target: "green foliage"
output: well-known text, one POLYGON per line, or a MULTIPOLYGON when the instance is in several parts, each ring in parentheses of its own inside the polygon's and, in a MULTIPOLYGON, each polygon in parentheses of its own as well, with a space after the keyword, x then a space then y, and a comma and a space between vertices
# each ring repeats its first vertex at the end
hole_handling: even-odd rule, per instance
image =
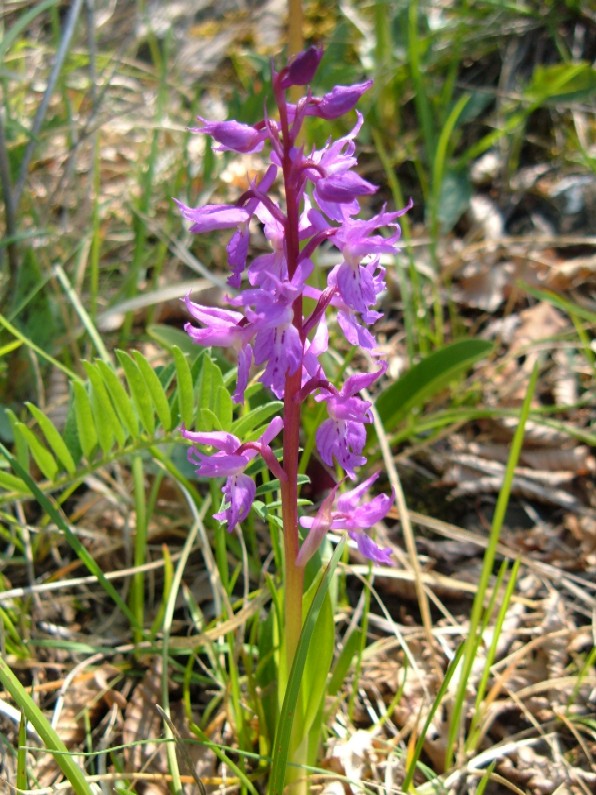
POLYGON ((464 339, 450 344, 430 354, 408 370, 405 374, 381 392, 376 402, 376 408, 387 431, 392 432, 400 422, 422 406, 424 402, 441 391, 476 362, 488 355, 493 347, 492 343, 477 339, 464 339))
MULTIPOLYGON (((70 488, 89 474, 116 460, 128 460, 134 454, 142 452, 152 454, 152 447, 181 443, 179 429, 182 424, 207 430, 230 430, 235 433, 258 436, 265 425, 280 408, 278 400, 247 411, 234 421, 233 417, 234 405, 219 367, 205 352, 200 352, 192 359, 179 348, 172 347, 173 364, 165 368, 154 369, 140 352, 115 351, 122 371, 102 360, 83 362, 87 380, 71 380, 66 426, 62 434, 51 418, 31 402, 26 402, 27 412, 20 418, 11 410, 7 411, 14 439, 15 457, 24 471, 35 479, 41 473, 45 492, 70 488)), ((0 469, 0 505, 11 500, 31 497, 31 491, 26 482, 14 472, 0 469)))
MULTIPOLYGON (((329 589, 345 545, 344 539, 337 546, 327 566, 316 584, 304 622, 302 631, 283 697, 282 707, 277 726, 273 754, 273 761, 269 781, 268 795, 281 795, 286 781, 286 774, 290 775, 287 763, 292 747, 296 742, 296 738, 307 741, 308 728, 303 721, 312 714, 310 707, 305 714, 299 707, 299 700, 308 694, 313 684, 305 673, 306 664, 313 655, 308 653, 316 637, 327 636, 331 631, 331 639, 327 638, 324 643, 326 648, 329 643, 334 643, 333 616, 330 627, 326 616, 325 603, 329 593, 329 589)), ((292 776, 305 776, 304 771, 293 771, 292 776)), ((323 674, 317 672, 316 679, 318 682, 323 674)), ((325 679, 328 674, 328 667, 324 673, 325 679)), ((308 668, 312 673, 312 665, 308 668)))

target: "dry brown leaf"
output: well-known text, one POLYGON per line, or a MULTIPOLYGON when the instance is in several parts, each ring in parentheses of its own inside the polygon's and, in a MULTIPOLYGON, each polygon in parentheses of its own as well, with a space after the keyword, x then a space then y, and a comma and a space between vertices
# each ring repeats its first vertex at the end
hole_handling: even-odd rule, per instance
POLYGON ((158 741, 163 731, 162 720, 154 706, 162 702, 162 658, 155 655, 140 684, 135 689, 126 707, 123 729, 123 742, 126 747, 124 753, 127 772, 167 772, 167 760, 164 743, 158 741))

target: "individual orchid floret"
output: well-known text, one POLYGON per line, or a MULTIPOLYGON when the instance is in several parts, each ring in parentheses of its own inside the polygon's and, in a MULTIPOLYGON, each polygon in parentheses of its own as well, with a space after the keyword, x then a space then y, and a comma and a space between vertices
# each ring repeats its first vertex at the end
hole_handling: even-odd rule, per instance
POLYGON ((304 345, 298 329, 294 324, 294 302, 301 293, 304 281, 312 269, 312 262, 303 261, 298 267, 292 280, 279 282, 270 277, 274 283, 266 289, 246 290, 239 300, 247 305, 247 316, 256 331, 254 343, 254 356, 256 365, 267 364, 261 380, 279 398, 283 397, 286 376, 294 373, 302 364, 304 345))
MULTIPOLYGON (((337 313, 337 322, 346 339, 351 345, 356 346, 369 351, 372 356, 378 355, 377 350, 377 341, 373 334, 359 321, 356 312, 344 305, 337 313)), ((381 312, 368 312, 367 315, 375 320, 383 316, 381 312)))
POLYGON ((186 323, 184 329, 191 339, 198 344, 209 346, 229 347, 234 346, 244 346, 255 333, 240 312, 202 305, 189 300, 191 295, 187 294, 183 300, 190 315, 196 320, 203 324, 204 328, 197 328, 191 323, 186 323))
POLYGON ((329 142, 323 149, 314 151, 304 164, 306 177, 314 184, 314 197, 319 208, 331 219, 341 221, 347 216, 353 215, 359 211, 358 197, 376 193, 377 187, 359 176, 353 169, 357 164, 357 160, 354 156, 355 146, 353 140, 362 126, 363 116, 358 114, 357 122, 351 132, 336 141, 329 142))
POLYGON ((256 333, 240 312, 202 305, 191 301, 188 294, 184 300, 189 314, 196 320, 203 324, 203 328, 198 328, 191 323, 185 323, 184 330, 195 343, 206 346, 230 347, 236 350, 238 354, 238 362, 237 385, 233 397, 233 401, 241 405, 244 401, 244 394, 248 381, 253 355, 253 351, 250 342, 252 338, 256 333))
POLYGON ((285 228, 282 222, 275 217, 262 203, 257 209, 255 213, 257 217, 262 223, 265 236, 271 245, 272 252, 260 255, 254 258, 248 267, 248 279, 251 285, 266 288, 270 282, 272 276, 277 282, 287 278, 287 264, 285 256, 285 228))
POLYGON ((317 448, 324 463, 332 467, 334 458, 351 479, 355 479, 355 467, 365 464, 367 459, 361 454, 366 442, 366 434, 365 425, 372 422, 371 403, 356 396, 358 392, 369 386, 386 371, 386 363, 379 371, 366 374, 356 374, 347 379, 340 392, 329 383, 327 394, 320 395, 315 399, 326 401, 329 417, 318 429, 316 435, 317 448))
POLYGON ((191 132, 210 135, 219 145, 213 148, 217 151, 231 150, 239 153, 248 154, 261 151, 267 136, 267 130, 238 122, 233 120, 227 121, 209 121, 199 116, 198 118, 202 123, 202 127, 190 128, 191 132))
POLYGON ((241 286, 242 274, 246 266, 250 239, 249 223, 254 213, 258 213, 263 199, 275 180, 277 169, 275 165, 270 165, 261 180, 257 183, 251 182, 250 187, 245 196, 245 203, 242 205, 247 214, 246 219, 237 225, 237 229, 230 239, 226 248, 227 252, 228 262, 232 272, 227 281, 230 287, 237 289, 241 286))
POLYGON ((250 213, 244 208, 233 205, 205 205, 195 208, 191 208, 178 200, 174 199, 183 216, 192 223, 189 231, 193 233, 203 233, 236 227, 240 224, 247 222, 250 218, 250 213))
POLYGON ((336 86, 330 91, 319 98, 311 97, 306 100, 305 114, 318 117, 327 120, 333 120, 347 113, 353 109, 360 98, 372 85, 373 80, 368 80, 362 83, 345 86, 341 85, 336 86))
POLYGON ((215 519, 227 522, 229 531, 233 530, 237 524, 245 520, 248 515, 256 494, 256 486, 254 480, 243 472, 258 453, 262 456, 276 477, 283 477, 283 473, 269 445, 284 425, 281 417, 275 417, 258 441, 244 444, 233 434, 221 431, 205 432, 193 432, 182 428, 182 435, 194 443, 188 452, 188 461, 196 467, 196 474, 200 477, 227 477, 222 490, 224 497, 223 510, 213 515, 215 519), (202 453, 195 445, 210 445, 217 451, 210 455, 202 453))
MULTIPOLYGON (((398 225, 393 223, 400 213, 382 212, 368 220, 362 220, 346 217, 329 239, 342 253, 344 260, 330 272, 329 284, 337 284, 338 289, 347 306, 361 312, 366 312, 369 307, 376 303, 380 292, 385 289, 384 270, 379 267, 379 255, 384 253, 389 254, 397 254, 397 244, 402 233, 398 225), (373 232, 382 227, 395 229, 394 234, 386 238, 373 232)), ((315 214, 311 212, 311 219, 316 222, 315 214)))
POLYGON ((394 498, 381 494, 366 502, 362 502, 364 496, 370 487, 379 478, 377 473, 352 490, 341 494, 337 500, 335 510, 333 506, 338 486, 333 489, 323 502, 317 514, 313 517, 302 517, 299 523, 310 531, 302 546, 299 555, 300 564, 304 565, 316 550, 329 530, 346 530, 364 557, 382 565, 392 565, 392 551, 388 548, 378 547, 366 532, 385 517, 393 504, 394 498))

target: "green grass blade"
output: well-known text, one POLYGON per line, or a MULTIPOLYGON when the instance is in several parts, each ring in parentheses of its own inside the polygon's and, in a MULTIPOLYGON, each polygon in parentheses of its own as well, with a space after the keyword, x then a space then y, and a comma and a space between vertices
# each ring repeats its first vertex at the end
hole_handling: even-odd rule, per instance
POLYGON ((42 740, 46 749, 53 754, 56 762, 71 785, 76 795, 93 795, 93 791, 87 782, 84 773, 72 757, 66 746, 52 727, 42 712, 10 669, 4 658, 0 656, 0 681, 3 687, 11 696, 22 712, 26 719, 35 729, 42 740))
POLYGON ((429 728, 436 713, 441 704, 453 676, 457 669, 465 648, 463 643, 457 650, 453 659, 449 665, 436 697, 434 700, 423 727, 418 737, 411 760, 410 759, 404 780, 401 788, 402 792, 409 792, 426 739, 429 728))
POLYGON ((26 484, 29 490, 38 502, 40 506, 64 534, 68 543, 73 551, 93 576, 95 576, 103 589, 113 600, 134 627, 136 623, 135 617, 112 584, 105 576, 103 572, 89 552, 81 543, 70 527, 61 512, 54 504, 42 491, 33 479, 10 453, 4 445, 0 443, 0 454, 5 458, 16 473, 26 484))
POLYGON ((27 744, 27 731, 26 733, 27 721, 25 715, 21 711, 21 719, 19 724, 18 735, 17 761, 16 780, 16 785, 17 789, 24 790, 28 788, 27 767, 27 751, 25 747, 27 744))
POLYGON ((516 466, 522 450, 525 426, 528 419, 539 373, 538 363, 534 368, 530 378, 525 398, 520 413, 518 426, 514 435, 501 489, 498 496, 475 598, 473 603, 467 637, 464 646, 464 656, 458 688, 453 705, 447 743, 446 762, 445 766, 448 770, 453 760, 455 744, 459 733, 461 720, 467 693, 468 683, 474 661, 479 629, 481 624, 485 598, 488 591, 501 531, 510 497, 516 466))

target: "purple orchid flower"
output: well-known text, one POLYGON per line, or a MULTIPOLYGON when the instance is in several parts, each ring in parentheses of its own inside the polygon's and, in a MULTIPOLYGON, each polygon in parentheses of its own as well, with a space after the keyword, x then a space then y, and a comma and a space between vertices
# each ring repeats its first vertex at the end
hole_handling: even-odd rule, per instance
MULTIPOLYGON (((207 432, 192 432, 182 428, 182 435, 194 443, 188 452, 188 461, 196 467, 196 474, 200 477, 226 477, 226 481, 222 489, 224 500, 223 510, 213 516, 217 519, 226 522, 231 532, 237 524, 245 520, 248 515, 256 494, 256 485, 251 477, 242 473, 258 453, 265 458, 270 467, 275 469, 279 467, 269 445, 270 441, 278 434, 283 426, 282 417, 275 417, 260 438, 255 442, 244 444, 233 434, 221 431, 207 432), (218 451, 211 455, 204 454, 193 445, 197 444, 213 446, 218 451)), ((279 469, 278 475, 283 475, 279 469)))
POLYGON ((316 116, 322 119, 328 120, 332 120, 344 115, 353 109, 360 98, 373 84, 373 80, 368 80, 360 84, 355 84, 346 86, 338 85, 320 98, 310 97, 306 102, 306 115, 316 116))
POLYGON ((366 464, 366 458, 360 455, 366 442, 365 424, 372 423, 371 403, 355 396, 363 389, 368 387, 386 371, 387 367, 384 363, 378 372, 354 375, 347 379, 343 386, 339 391, 329 383, 327 394, 319 395, 316 399, 327 403, 329 418, 321 424, 316 434, 317 449, 324 463, 333 466, 334 457, 351 479, 355 479, 354 467, 366 464))
POLYGON ((381 493, 368 502, 362 502, 364 495, 380 475, 375 474, 353 489, 340 495, 333 511, 333 506, 339 486, 334 487, 323 502, 317 514, 313 517, 301 517, 300 522, 302 527, 309 529, 309 533, 302 545, 299 555, 300 562, 303 566, 312 556, 329 530, 347 530, 349 535, 356 543, 363 556, 382 565, 392 565, 392 549, 378 547, 365 531, 369 530, 386 516, 393 504, 395 498, 381 493))
POLYGON ((198 118, 202 123, 201 127, 189 128, 191 132, 210 135, 220 145, 214 148, 218 151, 231 150, 240 153, 248 154, 261 151, 267 136, 266 130, 258 129, 251 125, 243 124, 233 120, 229 121, 209 121, 199 116, 198 118))
POLYGON ((329 347, 328 318, 334 318, 348 343, 380 356, 372 326, 382 315, 375 307, 386 286, 381 256, 396 254, 401 232, 396 219, 410 207, 396 213, 384 209, 366 220, 358 218, 360 202, 378 189, 358 174, 355 140, 364 120, 359 112, 351 132, 307 153, 298 138, 308 116, 330 121, 352 110, 371 84, 371 80, 350 86, 339 85, 317 98, 310 89, 293 105, 285 95, 292 86, 309 86, 323 57, 320 48, 310 47, 273 75, 273 94, 279 113, 251 125, 236 121, 214 121, 198 117, 202 125, 192 131, 211 136, 217 149, 249 154, 268 149, 269 163, 261 179, 252 181, 236 203, 195 208, 176 202, 194 233, 233 230, 226 247, 230 275, 227 283, 239 293, 226 299, 230 308, 208 307, 185 299, 192 321, 184 327, 194 343, 230 348, 238 355, 238 376, 233 400, 242 404, 253 364, 260 369, 260 381, 284 403, 284 421, 276 418, 258 441, 244 444, 229 432, 182 432, 195 445, 210 444, 216 451, 207 455, 193 445, 188 455, 200 477, 225 477, 223 508, 215 516, 233 528, 247 517, 257 489, 245 470, 254 457, 260 454, 279 481, 284 515, 284 537, 288 565, 302 567, 329 528, 347 530, 363 554, 376 562, 389 563, 389 551, 377 547, 365 531, 388 512, 392 499, 381 495, 365 502, 364 494, 375 478, 338 497, 335 489, 315 517, 302 522, 310 531, 299 554, 297 491, 300 410, 309 396, 327 405, 328 416, 316 431, 316 444, 323 461, 330 466, 338 465, 354 480, 356 468, 365 465, 366 425, 372 421, 371 403, 358 396, 387 370, 384 362, 376 372, 350 375, 342 386, 334 386, 325 374, 323 358, 329 347), (324 246, 338 257, 326 274, 325 286, 318 278, 309 283, 316 259, 316 250, 324 246), (250 237, 258 220, 271 250, 251 257, 250 237), (284 424, 283 461, 280 465, 269 444, 284 424), (273 187, 279 174, 282 202, 273 187), (245 270, 249 285, 242 290, 245 270))

